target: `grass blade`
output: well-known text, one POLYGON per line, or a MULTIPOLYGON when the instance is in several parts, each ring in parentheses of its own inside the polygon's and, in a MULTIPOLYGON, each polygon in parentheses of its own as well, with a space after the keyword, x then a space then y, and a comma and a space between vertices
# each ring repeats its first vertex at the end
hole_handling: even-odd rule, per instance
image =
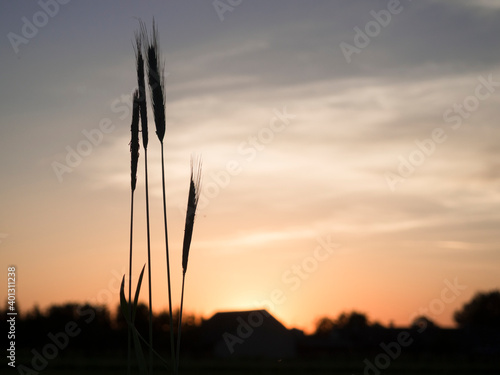
POLYGON ((138 288, 136 292, 136 297, 134 303, 134 310, 132 313, 130 310, 130 301, 127 301, 124 290, 125 278, 125 274, 123 277, 120 289, 120 308, 125 319, 127 323, 128 330, 133 340, 133 344, 141 374, 147 374, 147 369, 145 360, 140 340, 140 335, 134 325, 133 322, 135 318, 135 312, 137 305, 138 298, 140 287, 142 280, 142 275, 144 271, 144 266, 140 276, 138 284, 138 288), (133 316, 132 320, 129 316, 133 316))
POLYGON ((139 277, 137 286, 136 290, 133 304, 132 317, 132 322, 134 322, 137 308, 141 285, 142 285, 142 281, 146 265, 144 265, 141 272, 139 277))
POLYGON ((125 276, 124 274, 122 281, 120 289, 120 307, 123 314, 128 324, 129 320, 130 322, 129 317, 130 316, 129 309, 129 305, 125 296, 124 290, 125 276))

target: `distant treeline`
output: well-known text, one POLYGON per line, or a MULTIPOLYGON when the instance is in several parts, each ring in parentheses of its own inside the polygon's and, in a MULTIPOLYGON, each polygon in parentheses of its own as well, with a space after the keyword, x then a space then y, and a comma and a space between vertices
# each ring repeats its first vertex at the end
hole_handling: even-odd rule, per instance
MULTIPOLYGON (((68 337, 68 341, 60 352, 62 356, 69 353, 75 353, 92 356, 97 355, 107 355, 114 351, 127 356, 127 327, 121 311, 118 305, 115 315, 111 313, 107 306, 75 303, 67 303, 60 305, 54 305, 42 311, 37 306, 26 312, 20 312, 16 319, 15 341, 17 350, 42 348, 49 343, 53 343, 56 337, 68 337)), ((153 315, 153 325, 156 339, 155 347, 164 348, 169 346, 169 318, 168 311, 153 315)), ((143 337, 147 337, 149 317, 149 312, 146 304, 138 304, 135 322, 136 327, 143 337)), ((195 319, 194 315, 183 314, 183 337, 186 331, 186 343, 188 347, 191 333, 200 327, 201 319, 195 319)), ((4 323, 7 318, 7 311, 2 311, 0 318, 4 323)), ((173 329, 177 331, 177 325, 173 329)))
MULTIPOLYGON (((363 352, 364 353, 381 351, 381 344, 398 343, 402 348, 408 343, 408 352, 451 353, 464 352, 473 354, 500 355, 500 291, 494 291, 486 293, 479 293, 453 315, 457 325, 457 329, 443 329, 424 316, 417 317, 408 328, 386 327, 380 324, 370 322, 365 314, 357 312, 342 313, 336 318, 325 317, 318 320, 315 333, 311 335, 305 335, 297 330, 292 330, 298 356, 320 355, 325 356, 341 353, 363 352)), ((96 356, 113 354, 127 356, 127 332, 126 323, 118 307, 113 315, 106 306, 93 306, 88 304, 68 303, 49 307, 45 312, 36 307, 16 317, 15 343, 19 354, 22 350, 27 354, 34 349, 40 350, 49 343, 59 342, 60 346, 59 354, 63 357, 77 354, 83 356, 96 356)), ((182 351, 185 356, 211 356, 210 350, 198 344, 203 341, 205 321, 191 314, 183 314, 183 336, 182 351)), ((166 311, 153 315, 154 346, 158 352, 169 353, 169 316, 166 311)), ((134 324, 143 337, 147 337, 149 313, 146 305, 139 304, 134 324)), ((3 323, 7 320, 7 311, 2 311, 0 316, 3 323)), ((176 313, 173 322, 177 321, 176 313)))

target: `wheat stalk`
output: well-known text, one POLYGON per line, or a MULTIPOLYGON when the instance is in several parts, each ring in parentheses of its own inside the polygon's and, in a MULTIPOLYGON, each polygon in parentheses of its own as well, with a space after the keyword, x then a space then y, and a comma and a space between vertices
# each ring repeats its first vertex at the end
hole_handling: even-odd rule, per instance
POLYGON ((185 274, 187 270, 188 260, 190 247, 194 225, 195 216, 198 202, 199 201, 201 185, 201 175, 202 163, 201 158, 195 158, 191 157, 191 167, 190 186, 188 198, 185 227, 185 231, 183 245, 183 253, 182 262, 183 274, 185 274))
POLYGON ((156 129, 156 133, 161 143, 163 143, 166 128, 165 111, 164 82, 164 65, 162 61, 158 44, 158 31, 153 19, 153 27, 150 39, 147 34, 145 34, 147 45, 148 77, 148 81, 151 93, 152 103, 156 129))
POLYGON ((151 37, 150 38, 146 32, 144 36, 147 48, 148 81, 152 102, 153 111, 156 129, 156 133, 161 144, 162 178, 163 206, 165 241, 166 252, 167 276, 170 329, 171 352, 172 364, 174 372, 176 368, 175 363, 175 344, 173 328, 173 317, 171 291, 171 283, 167 226, 166 203, 165 171, 164 162, 164 152, 163 141, 166 127, 165 114, 164 77, 164 66, 162 62, 158 42, 158 32, 153 18, 153 25, 151 37))
POLYGON ((181 338, 182 318, 184 294, 185 277, 187 270, 189 254, 193 231, 196 212, 201 190, 201 173, 202 165, 201 158, 195 158, 191 157, 191 164, 190 187, 189 189, 186 216, 184 238, 183 242, 182 261, 183 274, 182 285, 180 310, 178 331, 177 352, 177 365, 176 372, 177 374, 180 360, 180 344, 181 338))
POLYGON ((131 140, 130 144, 131 160, 131 188, 132 194, 136 190, 137 174, 137 170, 139 155, 139 94, 137 89, 133 95, 133 110, 131 128, 131 140))
POLYGON ((148 123, 147 114, 146 91, 145 82, 144 61, 142 49, 142 40, 145 33, 145 26, 141 21, 140 26, 141 30, 135 33, 135 44, 136 66, 138 86, 139 96, 139 108, 141 123, 142 140, 144 151, 145 175, 146 212, 147 247, 148 262, 149 310, 149 356, 150 374, 153 374, 153 337, 152 282, 151 252, 150 235, 149 197, 148 178, 147 145, 148 147, 148 123))
POLYGON ((142 128, 142 133, 143 147, 147 150, 148 142, 148 126, 147 113, 146 96, 145 73, 144 67, 143 46, 143 39, 147 37, 147 32, 144 24, 141 21, 140 26, 140 31, 135 32, 135 46, 134 46, 136 57, 136 64, 138 87, 140 98, 139 105, 140 103, 140 113, 142 128))
MULTIPOLYGON (((132 301, 131 296, 132 265, 133 245, 133 218, 134 196, 137 180, 137 168, 139 156, 139 103, 138 105, 139 98, 139 94, 136 89, 133 96, 133 109, 131 127, 131 139, 130 143, 131 161, 131 205, 130 228, 130 242, 129 265, 129 305, 132 301)), ((128 372, 130 375, 131 367, 131 332, 129 327, 128 336, 128 372)), ((132 321, 132 315, 128 316, 132 321)), ((130 315, 132 310, 130 305, 130 315)))

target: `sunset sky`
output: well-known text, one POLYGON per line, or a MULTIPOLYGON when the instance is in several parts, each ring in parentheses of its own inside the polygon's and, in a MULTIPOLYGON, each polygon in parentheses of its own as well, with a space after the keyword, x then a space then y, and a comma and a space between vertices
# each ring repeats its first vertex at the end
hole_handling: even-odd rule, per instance
MULTIPOLYGON (((406 326, 421 312, 439 325, 453 326, 453 312, 479 292, 500 288, 500 10, 497 1, 236 1, 44 1, 3 1, 0 5, 0 176, 0 260, 5 273, 7 265, 17 266, 17 301, 21 311, 67 301, 118 304, 118 285, 128 268, 130 209, 130 151, 131 93, 136 87, 133 39, 140 18, 150 27, 154 15, 165 64, 167 129, 165 139, 169 231, 175 307, 180 303, 181 255, 191 153, 203 155, 203 188, 191 247, 184 310, 207 318, 217 311, 266 308, 287 326, 311 330, 317 318, 354 310, 366 313, 371 321, 406 326)), ((155 135, 150 111, 149 169, 154 307, 158 312, 166 307, 167 296, 161 189, 160 145, 155 135)), ((134 280, 146 260, 144 163, 142 146, 135 203, 134 280)), ((6 301, 6 286, 0 289, 0 300, 6 301)))

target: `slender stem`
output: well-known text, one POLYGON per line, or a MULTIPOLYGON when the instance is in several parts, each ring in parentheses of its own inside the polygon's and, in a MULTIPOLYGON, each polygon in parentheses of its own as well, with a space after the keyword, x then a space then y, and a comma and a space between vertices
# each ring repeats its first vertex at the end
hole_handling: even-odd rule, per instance
MULTIPOLYGON (((132 322, 132 302, 131 295, 132 265, 133 239, 133 218, 134 196, 134 190, 132 190, 131 195, 131 208, 130 231, 130 243, 129 266, 129 321, 132 322)), ((127 373, 130 374, 131 372, 131 328, 128 324, 128 358, 127 373)))
POLYGON ((149 208, 148 176, 147 159, 147 148, 144 149, 145 161, 145 179, 146 201, 146 213, 147 235, 147 241, 148 263, 148 273, 149 295, 149 343, 150 349, 149 354, 150 370, 150 374, 153 374, 153 323, 152 300, 152 273, 151 262, 150 231, 149 208))
POLYGON ((175 373, 176 366, 175 363, 175 345, 173 325, 173 312, 172 307, 171 288, 170 265, 169 258, 168 237, 167 226, 166 203, 165 173, 164 170, 164 152, 163 141, 161 141, 161 148, 162 170, 163 209, 164 217, 164 228, 165 236, 166 252, 167 274, 168 293, 169 307, 170 330, 171 346, 171 355, 173 368, 175 373))
POLYGON ((177 356, 176 365, 177 365, 175 374, 178 374, 180 359, 180 346, 181 338, 182 320, 183 306, 184 288, 185 276, 185 272, 183 272, 182 285, 181 297, 179 319, 178 331, 177 346, 177 356))

